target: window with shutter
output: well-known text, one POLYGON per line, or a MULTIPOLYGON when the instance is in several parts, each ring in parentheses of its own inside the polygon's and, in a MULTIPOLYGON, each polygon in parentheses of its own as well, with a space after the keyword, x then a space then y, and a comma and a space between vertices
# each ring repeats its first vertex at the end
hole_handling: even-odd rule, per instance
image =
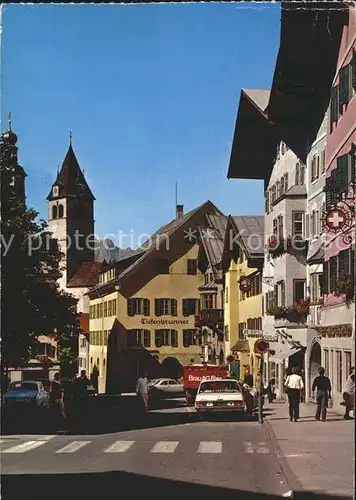
POLYGON ((190 275, 196 275, 197 273, 197 260, 195 259, 188 259, 187 262, 187 274, 190 275))
POLYGON ((336 189, 338 193, 345 190, 346 186, 348 185, 349 179, 349 154, 348 154, 337 157, 337 167, 335 171, 335 177, 336 189))
POLYGON ((338 279, 343 279, 347 278, 350 274, 350 253, 349 249, 341 251, 338 255, 338 279))
POLYGON ((336 284, 337 280, 337 258, 336 256, 329 258, 329 280, 330 292, 334 292, 336 284))
POLYGON ((284 176, 285 182, 284 181, 285 187, 285 192, 289 191, 288 190, 288 174, 287 172, 284 176))
POLYGON ((147 347, 151 347, 151 334, 150 330, 144 330, 144 336, 143 334, 144 340, 144 346, 147 347))
POLYGON ((349 178, 349 182, 355 183, 356 181, 356 144, 353 144, 352 142, 351 146, 350 157, 349 161, 350 169, 349 178))
POLYGON ((300 181, 300 164, 298 163, 296 164, 295 175, 295 185, 299 185, 300 181))
POLYGON ((161 312, 160 301, 162 299, 155 299, 155 316, 161 316, 161 312))
POLYGON ((310 235, 309 222, 309 214, 305 214, 305 220, 304 229, 305 227, 304 234, 304 238, 307 239, 308 239, 310 235))
POLYGON ((304 165, 300 165, 300 177, 299 181, 300 185, 304 185, 305 181, 305 167, 304 165))
POLYGON ((134 307, 134 299, 130 298, 131 299, 127 299, 127 312, 128 316, 134 316, 135 312, 134 307))
POLYGON ((117 309, 116 306, 117 302, 116 304, 116 299, 113 299, 112 304, 112 315, 115 316, 116 316, 117 309))
POLYGON ((170 329, 171 345, 173 347, 178 347, 178 334, 177 330, 172 329, 171 331, 170 329))
POLYGON ((163 330, 159 329, 157 330, 155 330, 155 343, 156 347, 160 348, 163 344, 163 330))
POLYGON ((171 315, 173 316, 177 316, 177 300, 175 299, 171 299, 171 315))
POLYGON ((350 96, 350 72, 351 66, 348 64, 340 69, 339 74, 339 105, 340 113, 342 113, 342 107, 349 102, 350 96))
POLYGON ((311 164, 311 180, 312 182, 317 179, 317 173, 316 175, 317 165, 317 157, 315 156, 313 156, 311 164))
POLYGON ((325 148, 323 151, 322 149, 320 161, 321 171, 323 174, 325 171, 325 148))
POLYGON ((150 303, 149 299, 143 299, 143 313, 145 316, 149 316, 150 314, 150 303))
POLYGON ((322 289, 322 293, 326 295, 329 293, 330 293, 330 289, 329 270, 329 261, 325 261, 323 265, 323 276, 322 289))
POLYGON ((269 192, 268 189, 265 193, 265 213, 268 214, 270 210, 269 203, 269 192))
POLYGON ((339 117, 339 86, 337 85, 331 89, 331 97, 330 108, 331 114, 330 119, 331 123, 336 122, 338 121, 339 117))

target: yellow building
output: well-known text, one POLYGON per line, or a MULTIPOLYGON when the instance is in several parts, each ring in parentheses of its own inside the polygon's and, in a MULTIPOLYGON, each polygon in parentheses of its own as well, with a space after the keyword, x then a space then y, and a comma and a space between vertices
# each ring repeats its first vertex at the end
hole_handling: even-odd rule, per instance
POLYGON ((253 349, 256 339, 261 336, 262 324, 262 271, 264 255, 264 216, 239 216, 235 217, 229 216, 225 236, 223 256, 223 266, 225 291, 224 318, 225 340, 225 353, 237 356, 240 362, 240 375, 243 379, 244 368, 249 368, 255 377, 259 369, 259 358, 254 355, 253 349))
POLYGON ((90 339, 89 362, 90 374, 97 369, 99 392, 120 392, 133 389, 139 372, 146 371, 152 376, 164 375, 175 378, 181 376, 181 367, 193 360, 201 363, 201 351, 196 334, 195 317, 200 308, 200 298, 199 287, 204 284, 204 276, 197 270, 197 261, 199 245, 199 227, 208 225, 207 215, 221 215, 223 214, 209 201, 184 215, 182 206, 178 206, 176 219, 164 226, 144 245, 132 256, 113 265, 101 274, 99 285, 89 292, 90 302, 90 339))

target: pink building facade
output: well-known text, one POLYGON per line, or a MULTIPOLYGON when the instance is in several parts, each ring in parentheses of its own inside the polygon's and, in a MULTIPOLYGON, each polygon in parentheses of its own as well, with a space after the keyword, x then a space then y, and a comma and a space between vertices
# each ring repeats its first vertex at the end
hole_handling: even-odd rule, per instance
POLYGON ((334 396, 337 404, 341 398, 342 388, 351 368, 355 363, 354 337, 355 333, 354 274, 355 250, 355 184, 356 132, 356 6, 350 6, 348 23, 344 28, 339 53, 337 68, 331 91, 331 98, 328 113, 328 123, 325 160, 326 164, 325 260, 324 267, 324 302, 321 312, 321 329, 320 338, 322 363, 332 380, 334 396))

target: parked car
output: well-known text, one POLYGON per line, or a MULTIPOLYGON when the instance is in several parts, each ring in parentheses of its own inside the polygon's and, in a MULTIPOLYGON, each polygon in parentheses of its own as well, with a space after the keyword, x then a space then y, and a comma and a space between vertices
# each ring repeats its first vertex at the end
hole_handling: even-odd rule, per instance
POLYGON ((20 381, 18 382, 11 382, 8 390, 4 395, 4 411, 7 413, 16 411, 21 412, 28 410, 45 410, 49 409, 49 401, 50 397, 48 392, 46 391, 42 382, 38 381, 20 381))
POLYGON ((205 380, 201 381, 198 390, 195 401, 195 410, 201 415, 214 412, 233 412, 241 414, 245 414, 246 407, 244 395, 242 393, 240 384, 237 380, 229 378, 230 379, 210 380, 205 380))
POLYGON ((176 380, 167 378, 159 378, 161 379, 156 379, 149 382, 149 393, 151 397, 169 397, 167 398, 181 397, 184 395, 184 391, 183 384, 177 382, 176 380))

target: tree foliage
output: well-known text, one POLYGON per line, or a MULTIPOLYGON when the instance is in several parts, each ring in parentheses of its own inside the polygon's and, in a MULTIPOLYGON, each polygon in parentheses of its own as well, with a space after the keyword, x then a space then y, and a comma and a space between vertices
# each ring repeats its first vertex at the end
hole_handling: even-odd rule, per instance
POLYGON ((63 256, 58 247, 57 240, 53 239, 45 221, 37 219, 38 213, 33 209, 27 209, 23 203, 11 203, 6 216, 2 218, 2 270, 2 363, 8 366, 18 366, 27 361, 30 355, 31 344, 34 338, 40 334, 44 335, 56 332, 59 343, 65 343, 68 338, 79 333, 79 323, 76 306, 78 301, 72 295, 60 290, 57 280, 61 275, 61 260, 63 256))

